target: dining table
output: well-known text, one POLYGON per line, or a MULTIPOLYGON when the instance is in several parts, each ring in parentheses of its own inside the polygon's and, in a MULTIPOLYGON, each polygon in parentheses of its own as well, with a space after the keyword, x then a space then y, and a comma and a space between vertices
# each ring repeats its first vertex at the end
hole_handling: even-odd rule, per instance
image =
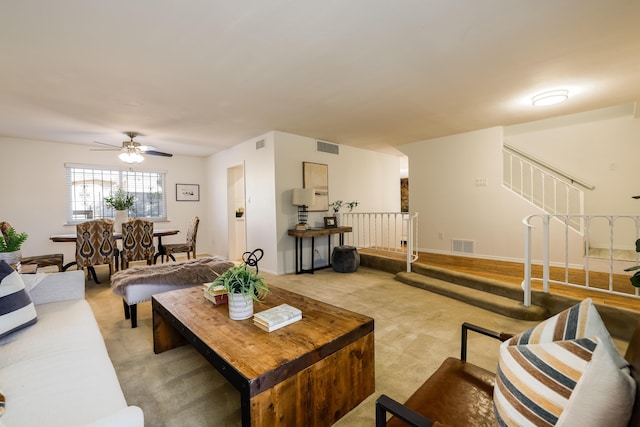
MULTIPOLYGON (((164 255, 164 247, 162 244, 162 237, 166 236, 175 235, 179 233, 179 229, 154 229, 153 235, 158 238, 158 250, 154 257, 154 264, 158 257, 164 255)), ((50 236, 50 240, 54 242, 68 242, 75 243, 77 240, 77 233, 70 233, 68 234, 58 234, 50 236)), ((76 264, 75 260, 64 265, 62 270, 65 271, 70 267, 76 264)), ((122 239, 122 233, 118 232, 113 233, 115 239, 122 239)))

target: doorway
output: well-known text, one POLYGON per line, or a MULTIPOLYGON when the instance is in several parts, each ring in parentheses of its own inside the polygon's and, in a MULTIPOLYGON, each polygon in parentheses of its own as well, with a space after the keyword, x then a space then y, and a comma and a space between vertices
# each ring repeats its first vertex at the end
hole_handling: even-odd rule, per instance
POLYGON ((246 250, 246 222, 244 164, 228 168, 227 173, 227 201, 228 211, 227 215, 228 221, 228 251, 230 260, 242 260, 242 255, 246 250))

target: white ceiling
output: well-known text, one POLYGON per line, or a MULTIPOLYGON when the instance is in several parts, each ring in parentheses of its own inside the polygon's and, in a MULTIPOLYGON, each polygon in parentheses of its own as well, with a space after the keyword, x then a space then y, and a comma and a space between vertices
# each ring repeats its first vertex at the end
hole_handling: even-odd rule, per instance
POLYGON ((138 141, 176 154, 199 155, 210 154, 274 129, 347 145, 390 152, 394 145, 500 125, 509 125, 631 102, 640 99, 640 0, 190 0, 186 1, 154 0, 3 0, 0 4, 0 136, 93 145, 93 141, 120 145, 124 131, 141 131, 138 141), (565 104, 543 108, 531 107, 530 98, 535 92, 566 87, 573 95, 565 104))

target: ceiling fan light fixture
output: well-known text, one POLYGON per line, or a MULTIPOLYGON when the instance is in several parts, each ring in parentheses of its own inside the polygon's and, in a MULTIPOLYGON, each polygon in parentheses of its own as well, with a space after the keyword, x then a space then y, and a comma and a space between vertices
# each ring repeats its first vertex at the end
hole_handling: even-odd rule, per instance
POLYGON ((554 90, 541 93, 533 96, 531 101, 533 106, 547 106, 556 104, 567 100, 569 96, 569 90, 559 89, 561 90, 554 90))
POLYGON ((141 161, 145 160, 143 156, 136 152, 123 152, 118 155, 120 160, 130 164, 143 162, 141 161))

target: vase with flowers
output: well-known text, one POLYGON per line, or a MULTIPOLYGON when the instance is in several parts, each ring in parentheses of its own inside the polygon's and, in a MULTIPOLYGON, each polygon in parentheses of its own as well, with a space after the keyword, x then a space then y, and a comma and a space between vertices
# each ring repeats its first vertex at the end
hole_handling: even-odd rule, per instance
POLYGON ((354 207, 358 206, 359 202, 357 201, 345 202, 342 200, 337 200, 333 202, 328 205, 333 209, 334 216, 336 219, 336 225, 338 225, 338 214, 341 208, 344 207, 348 208, 350 213, 352 211, 354 207))
POLYGON ((113 194, 104 198, 105 204, 115 210, 115 218, 114 229, 117 233, 122 231, 122 223, 128 221, 128 210, 134 205, 135 197, 131 194, 127 193, 122 189, 120 188, 113 194))

